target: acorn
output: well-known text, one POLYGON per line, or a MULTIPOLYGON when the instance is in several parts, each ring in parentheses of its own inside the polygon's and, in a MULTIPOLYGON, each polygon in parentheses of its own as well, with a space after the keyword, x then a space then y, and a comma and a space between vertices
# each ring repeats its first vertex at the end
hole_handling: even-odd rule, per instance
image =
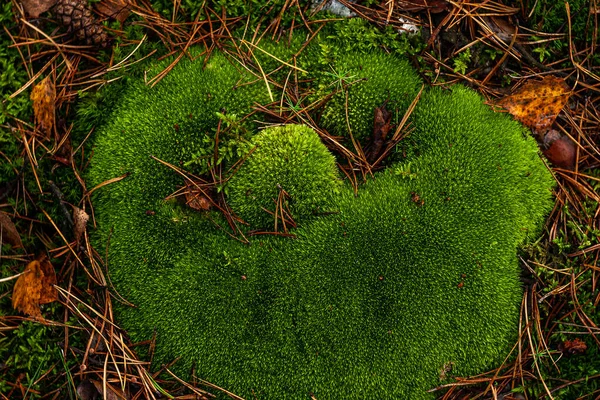
POLYGON ((567 169, 572 169, 575 167, 576 159, 576 144, 567 136, 561 135, 557 130, 550 130, 544 138, 545 149, 543 149, 543 153, 554 166, 567 169))

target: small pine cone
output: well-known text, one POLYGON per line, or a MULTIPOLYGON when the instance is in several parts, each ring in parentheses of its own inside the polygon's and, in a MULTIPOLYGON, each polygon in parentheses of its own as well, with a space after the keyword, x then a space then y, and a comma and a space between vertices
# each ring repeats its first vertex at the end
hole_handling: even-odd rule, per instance
POLYGON ((61 24, 69 29, 72 35, 79 41, 89 45, 93 45, 107 48, 110 43, 109 37, 104 30, 102 25, 98 23, 93 15, 91 10, 88 6, 86 0, 58 0, 53 10, 57 19, 61 24))

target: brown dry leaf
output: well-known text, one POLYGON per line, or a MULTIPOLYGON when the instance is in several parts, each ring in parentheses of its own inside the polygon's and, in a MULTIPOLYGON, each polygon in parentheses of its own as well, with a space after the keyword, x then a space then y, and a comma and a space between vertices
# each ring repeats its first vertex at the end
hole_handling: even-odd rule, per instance
POLYGON ((36 120, 37 125, 49 138, 55 121, 55 107, 56 91, 54 85, 48 76, 33 88, 30 98, 33 102, 34 115, 36 120))
POLYGON ((514 117, 525 125, 531 128, 539 134, 544 134, 551 127, 560 111, 567 102, 571 93, 571 89, 563 79, 555 76, 546 76, 540 81, 532 81, 525 83, 522 87, 512 94, 498 101, 497 104, 510 112, 514 117))
POLYGON ((106 382, 106 393, 104 392, 103 383, 99 381, 95 380, 90 380, 98 392, 102 397, 101 398, 108 400, 128 400, 129 396, 121 390, 112 386, 106 382), (102 396, 103 392, 105 396, 102 396))
POLYGON ((392 113, 387 110, 386 102, 381 106, 375 108, 374 115, 373 134, 370 142, 366 149, 367 160, 372 163, 377 159, 380 154, 388 134, 392 129, 391 123, 392 113))
POLYGON ((74 207, 73 213, 74 227, 74 231, 77 245, 81 244, 81 240, 85 231, 87 223, 89 219, 89 215, 84 211, 77 207, 74 207))
POLYGON ((516 26, 506 19, 505 18, 497 17, 491 16, 493 17, 484 17, 487 23, 492 32, 496 34, 501 40, 507 43, 511 42, 514 35, 516 34, 517 30, 516 26))
POLYGON ((58 299, 58 294, 56 288, 53 286, 57 284, 56 274, 53 266, 46 256, 44 256, 39 259, 40 266, 43 273, 39 304, 45 304, 50 303, 58 299))
POLYGON ((392 113, 386 109, 386 104, 384 104, 380 107, 375 108, 373 135, 374 138, 380 138, 384 140, 387 138, 387 135, 391 129, 391 123, 392 113))
POLYGON ((51 8, 56 4, 58 0, 21 0, 21 3, 25 11, 29 16, 33 18, 37 18, 43 13, 47 11, 51 8))
POLYGON ((20 236, 14 224, 11 219, 6 213, 0 212, 0 243, 8 243, 12 246, 16 248, 23 247, 20 236))
POLYGON ((125 0, 103 0, 100 2, 95 4, 95 9, 98 13, 107 18, 113 18, 122 24, 126 20, 130 13, 131 5, 125 0))
POLYGON ((88 380, 83 380, 77 387, 76 391, 79 399, 82 400, 96 400, 99 398, 100 394, 93 383, 88 380))
POLYGON ((190 182, 186 182, 186 189, 185 194, 186 204, 191 208, 195 210, 201 211, 205 211, 210 209, 212 205, 209 199, 197 188, 192 184, 190 182))
POLYGON ((56 277, 54 268, 47 258, 47 257, 43 256, 36 260, 30 262, 26 268, 25 273, 19 277, 13 288, 12 302, 13 308, 24 313, 37 318, 41 316, 40 304, 50 303, 57 300, 57 290, 52 286, 56 284, 56 277))
POLYGON ((567 340, 560 346, 559 346, 561 351, 570 355, 582 354, 587 351, 587 347, 586 343, 576 337, 574 340, 567 340))

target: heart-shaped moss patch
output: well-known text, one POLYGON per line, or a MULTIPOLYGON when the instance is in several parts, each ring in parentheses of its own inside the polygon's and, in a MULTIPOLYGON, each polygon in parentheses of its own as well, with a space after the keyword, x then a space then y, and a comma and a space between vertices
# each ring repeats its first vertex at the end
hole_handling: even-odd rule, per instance
MULTIPOLYGON (((427 391, 456 375, 478 374, 505 358, 516 338, 521 292, 516 247, 536 232, 550 206, 552 179, 538 155, 536 144, 519 124, 506 115, 492 112, 474 91, 455 85, 451 90, 425 89, 410 119, 413 132, 398 145, 394 162, 367 179, 356 192, 335 166, 335 160, 314 131, 299 125, 257 130, 258 112, 236 125, 258 103, 272 102, 264 80, 244 72, 222 54, 214 53, 208 63, 183 61, 154 88, 132 83, 116 107, 109 122, 97 129, 94 155, 88 175, 93 185, 129 172, 129 177, 100 189, 94 203, 99 229, 94 242, 100 250, 108 245, 108 271, 117 291, 137 308, 119 307, 119 319, 135 341, 156 337, 155 363, 161 364, 180 356, 174 370, 206 380, 248 399, 346 399, 433 399, 427 391), (223 215, 216 211, 199 212, 166 198, 184 184, 182 177, 156 159, 184 168, 193 160, 219 161, 206 148, 214 145, 218 126, 227 124, 233 129, 219 131, 221 141, 244 161, 221 188, 232 211, 252 225, 241 229, 248 234, 249 245, 231 237, 223 215), (248 232, 273 222, 277 209, 299 222, 297 228, 288 227, 294 238, 271 235, 249 236, 248 232)), ((315 94, 327 88, 332 71, 343 71, 341 89, 349 87, 348 97, 335 95, 321 113, 325 126, 341 135, 355 128, 362 136, 371 123, 364 115, 387 100, 399 119, 422 85, 404 59, 378 53, 341 57, 319 71, 311 70, 315 94), (347 118, 339 116, 341 100, 351 108, 347 118)))

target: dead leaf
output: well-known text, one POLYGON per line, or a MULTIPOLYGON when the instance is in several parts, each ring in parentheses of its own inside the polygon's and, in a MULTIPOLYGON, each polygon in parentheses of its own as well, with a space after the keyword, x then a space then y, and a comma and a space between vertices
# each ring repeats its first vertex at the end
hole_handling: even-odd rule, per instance
POLYGON ((533 129, 537 133, 542 135, 546 133, 550 128, 563 107, 567 102, 571 93, 571 89, 562 78, 551 76, 546 76, 540 81, 532 81, 525 83, 522 87, 512 94, 498 101, 497 104, 510 112, 514 117, 525 125, 533 129))
POLYGON ((74 229, 75 237, 77 245, 79 246, 82 238, 85 232, 86 226, 89 219, 89 215, 84 211, 78 207, 74 207, 73 211, 74 229))
POLYGON ((391 124, 392 113, 386 109, 386 102, 381 106, 375 108, 374 115, 373 133, 371 140, 366 149, 367 160, 372 163, 377 159, 381 152, 384 143, 392 127, 391 124))
POLYGON ((551 129, 544 135, 542 143, 545 147, 549 147, 555 140, 559 139, 563 136, 562 135, 558 130, 554 129, 551 129))
POLYGON ((27 267, 25 273, 19 277, 13 289, 13 293, 12 300, 13 308, 26 314, 36 317, 41 316, 41 311, 39 307, 40 294, 41 292, 43 272, 38 261, 32 261, 27 267))
POLYGON ((544 139, 544 143, 546 143, 547 148, 543 150, 543 153, 550 162, 555 166, 567 169, 572 169, 575 167, 577 150, 576 145, 568 136, 561 136, 556 130, 550 130, 544 139))
POLYGON ((212 206, 211 202, 205 194, 194 185, 190 182, 186 182, 186 189, 185 194, 186 204, 191 208, 195 210, 201 211, 205 211, 209 210, 212 206))
POLYGON ((516 33, 517 29, 515 25, 503 18, 491 16, 492 17, 485 17, 485 21, 488 23, 488 27, 504 42, 509 43, 511 42, 513 37, 516 33))
POLYGON ((37 18, 43 13, 47 11, 51 8, 56 4, 58 0, 21 0, 21 3, 25 11, 29 16, 33 18, 37 18))
POLYGON ((77 387, 76 391, 79 399, 82 400, 97 400, 100 396, 100 394, 93 383, 88 380, 83 380, 77 387))
POLYGON ((106 383, 106 393, 104 392, 103 383, 99 381, 95 380, 90 380, 103 399, 108 400, 128 400, 129 396, 121 390, 112 386, 108 383, 106 383), (101 395, 104 393, 104 396, 101 395))
POLYGON ((0 212, 0 243, 7 243, 16 248, 23 247, 20 235, 10 217, 6 213, 0 212))
POLYGON ((37 125, 49 138, 55 121, 55 107, 56 91, 54 85, 48 76, 33 88, 31 95, 31 99, 33 102, 33 109, 37 125))
POLYGON ((54 268, 46 256, 43 256, 29 263, 25 270, 25 273, 19 277, 13 288, 12 302, 13 308, 24 313, 37 318, 41 318, 40 304, 44 304, 56 301, 58 297, 56 289, 52 286, 57 283, 54 268))
POLYGON ((111 18, 116 20, 122 24, 126 20, 130 13, 131 5, 125 0, 103 0, 95 4, 95 10, 101 15, 107 18, 111 18))
POLYGON ((39 261, 40 266, 43 273, 39 304, 45 304, 53 302, 58 299, 58 294, 56 288, 53 286, 57 284, 56 274, 53 266, 46 256, 42 256, 39 261))
POLYGON ((573 355, 584 354, 587 350, 587 344, 578 338, 573 339, 575 340, 567 340, 559 346, 559 350, 564 353, 568 355, 573 355))

